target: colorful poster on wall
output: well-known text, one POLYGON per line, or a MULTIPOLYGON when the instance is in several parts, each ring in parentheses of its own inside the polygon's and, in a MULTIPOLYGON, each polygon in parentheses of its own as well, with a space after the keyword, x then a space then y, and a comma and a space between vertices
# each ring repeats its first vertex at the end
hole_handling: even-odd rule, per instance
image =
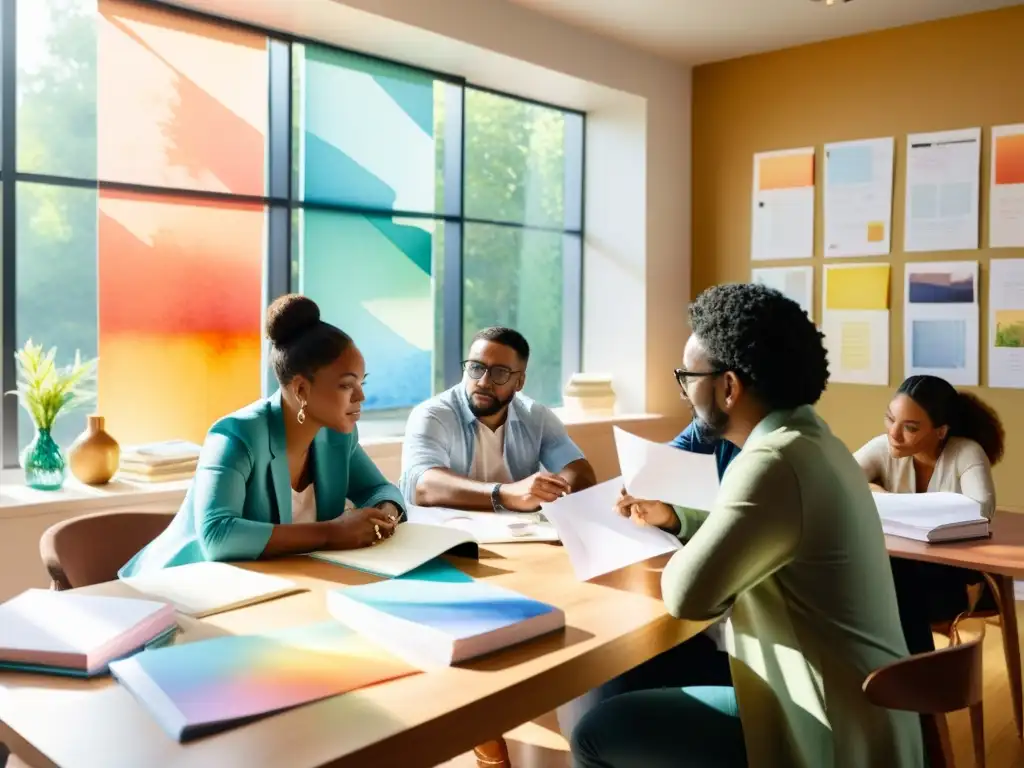
POLYGON ((979 188, 981 128, 907 135, 907 173, 905 203, 905 229, 904 250, 908 252, 965 250, 979 248, 979 188))
POLYGON ((883 138, 825 144, 824 201, 825 257, 874 256, 890 254, 891 240, 894 138, 883 138))
POLYGON ((779 291, 802 307, 809 317, 813 317, 813 266, 798 266, 794 267, 760 268, 753 269, 751 279, 753 283, 762 284, 779 291))
POLYGON ((992 127, 992 146, 989 215, 989 247, 1024 247, 1024 124, 992 127))
POLYGON ((890 268, 888 264, 859 264, 838 266, 827 265, 824 271, 821 327, 824 334, 828 356, 831 382, 887 385, 889 381, 889 296, 890 268))
POLYGON ((767 260, 811 258, 813 254, 814 228, 814 147, 754 154, 752 206, 752 260, 767 260))
POLYGON ((989 312, 988 387, 1024 388, 1024 259, 991 259, 989 266, 989 312))
POLYGON ((940 377, 957 386, 976 386, 979 382, 979 329, 978 262, 954 262, 910 263, 905 266, 904 343, 905 375, 931 375, 940 377))

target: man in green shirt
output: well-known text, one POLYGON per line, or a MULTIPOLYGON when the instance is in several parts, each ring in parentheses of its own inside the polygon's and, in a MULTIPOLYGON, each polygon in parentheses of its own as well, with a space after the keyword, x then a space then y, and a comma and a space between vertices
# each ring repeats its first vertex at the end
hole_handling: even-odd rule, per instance
POLYGON ((918 715, 874 707, 860 689, 869 672, 907 655, 882 530, 871 492, 855 459, 812 409, 828 383, 828 366, 821 334, 797 304, 763 285, 734 284, 713 287, 700 295, 690 307, 691 333, 676 378, 706 437, 719 436, 742 449, 726 471, 712 512, 706 515, 655 501, 623 498, 619 511, 675 532, 688 543, 671 558, 662 575, 663 598, 674 617, 696 620, 715 618, 732 608, 725 641, 731 657, 732 687, 659 689, 623 694, 600 705, 583 718, 573 735, 573 752, 579 768, 746 766, 757 768, 921 768, 924 759, 918 715))

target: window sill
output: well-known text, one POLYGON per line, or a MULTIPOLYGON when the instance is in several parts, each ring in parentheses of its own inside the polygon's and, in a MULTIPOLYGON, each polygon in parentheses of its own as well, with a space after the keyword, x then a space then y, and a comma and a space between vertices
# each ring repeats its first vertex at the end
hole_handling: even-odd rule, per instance
POLYGON ((187 491, 190 481, 184 480, 162 483, 136 483, 114 480, 104 486, 87 486, 71 478, 66 481, 64 488, 58 491, 41 491, 25 487, 21 470, 4 470, 0 476, 0 520, 46 515, 69 514, 81 514, 112 509, 158 504, 178 505, 187 491))

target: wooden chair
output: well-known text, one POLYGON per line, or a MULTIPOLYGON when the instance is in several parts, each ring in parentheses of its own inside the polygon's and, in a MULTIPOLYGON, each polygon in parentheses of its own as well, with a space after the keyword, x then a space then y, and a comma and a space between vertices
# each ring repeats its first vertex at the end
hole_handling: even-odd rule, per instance
POLYGON ((40 541, 40 551, 43 562, 50 576, 52 589, 65 590, 116 580, 119 569, 135 554, 164 530, 173 518, 173 513, 155 513, 132 511, 109 511, 74 518, 55 524, 45 531, 40 541))
POLYGON ((982 696, 982 642, 985 630, 984 619, 974 618, 963 621, 959 618, 953 622, 949 646, 932 652, 919 654, 894 662, 871 673, 862 685, 869 702, 882 707, 921 713, 926 752, 931 768, 953 768, 954 764, 945 714, 963 709, 969 709, 976 768, 985 768, 985 750, 982 696), (965 640, 960 636, 966 629, 972 636, 965 640))

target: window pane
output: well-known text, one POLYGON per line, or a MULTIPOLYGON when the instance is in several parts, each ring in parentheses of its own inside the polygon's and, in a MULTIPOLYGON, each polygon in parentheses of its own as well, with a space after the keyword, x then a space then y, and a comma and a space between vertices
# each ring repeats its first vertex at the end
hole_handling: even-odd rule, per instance
POLYGON ((525 393, 543 403, 554 406, 561 405, 563 384, 562 357, 563 298, 562 234, 504 226, 467 223, 465 227, 463 276, 464 280, 464 337, 467 341, 482 328, 498 325, 514 328, 525 336, 531 348, 525 393))
POLYGON ((365 357, 368 376, 365 409, 378 411, 411 407, 432 395, 435 335, 433 264, 443 257, 440 242, 441 223, 430 220, 375 216, 305 209, 299 216, 302 242, 299 258, 299 290, 319 303, 323 318, 351 335, 365 357))
POLYGON ((297 165, 298 178, 296 186, 303 200, 387 211, 435 212, 443 208, 443 158, 444 84, 426 74, 397 65, 323 47, 295 45, 293 65, 298 120, 295 143, 300 155, 297 165))
POLYGON ((565 145, 565 115, 560 111, 481 91, 467 89, 465 97, 465 209, 467 217, 562 228, 564 223, 565 145))
POLYGON ((253 195, 264 195, 269 84, 267 39, 264 35, 220 25, 156 7, 115 0, 60 0, 23 0, 19 4, 19 168, 24 171, 151 185, 253 195))
MULTIPOLYGON (((70 362, 76 348, 99 358, 97 411, 107 417, 108 430, 122 445, 179 437, 200 442, 214 420, 260 397, 261 333, 265 214, 262 206, 204 204, 164 197, 20 184, 18 188, 18 344, 30 337, 45 346, 57 346, 60 362, 70 362)), ((83 429, 84 413, 66 417, 58 435, 64 447, 83 429)), ((25 423, 18 437, 23 446, 31 437, 31 427, 25 423)))

